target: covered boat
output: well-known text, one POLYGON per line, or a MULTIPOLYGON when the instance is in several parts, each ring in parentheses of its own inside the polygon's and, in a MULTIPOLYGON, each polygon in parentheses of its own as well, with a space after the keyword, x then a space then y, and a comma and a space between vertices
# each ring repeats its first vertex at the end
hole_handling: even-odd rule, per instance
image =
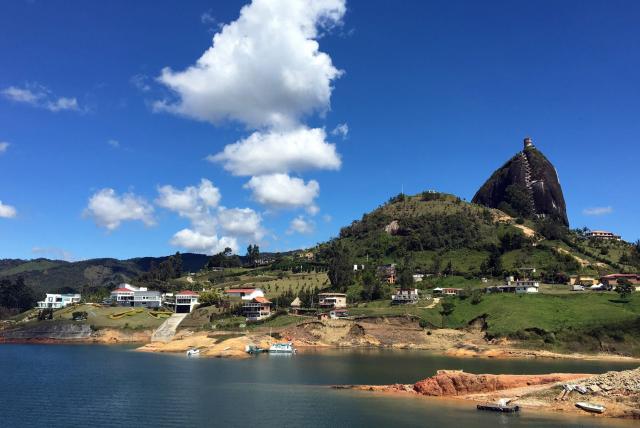
POLYGON ((269 353, 279 353, 292 354, 296 352, 296 350, 293 346, 292 342, 288 342, 286 343, 275 343, 271 345, 269 349, 269 353))
POLYGON ((593 413, 603 413, 606 409, 604 406, 592 403, 584 402, 576 402, 575 406, 585 411, 593 413))

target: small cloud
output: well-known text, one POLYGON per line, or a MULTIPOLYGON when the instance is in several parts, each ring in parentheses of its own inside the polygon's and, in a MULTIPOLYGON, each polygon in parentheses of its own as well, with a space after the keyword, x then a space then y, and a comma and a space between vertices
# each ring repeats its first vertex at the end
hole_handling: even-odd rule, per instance
POLYGON ((325 223, 330 223, 333 219, 331 215, 327 214, 324 214, 322 218, 325 223))
POLYGON ((107 141, 107 144, 114 148, 120 148, 120 143, 119 141, 114 139, 111 139, 107 141))
POLYGON ((610 205, 605 207, 595 207, 587 208, 583 210, 583 214, 589 216, 598 216, 607 215, 613 213, 613 209, 610 205))
POLYGON ((202 24, 210 25, 211 24, 216 24, 217 22, 216 18, 213 16, 212 9, 210 9, 205 12, 201 14, 200 21, 201 19, 202 24))
POLYGON ((119 196, 114 189, 108 188, 104 188, 92 195, 83 214, 86 217, 91 217, 97 226, 105 228, 110 231, 117 229, 123 221, 140 221, 149 226, 155 225, 155 220, 153 216, 153 207, 144 199, 131 193, 129 193, 119 196))
POLYGON ((0 142, 0 154, 6 152, 10 144, 7 142, 0 142))
POLYGON ((298 216, 291 221, 289 228, 286 233, 290 235, 295 233, 304 234, 310 234, 314 232, 315 222, 308 220, 301 216, 298 216))
POLYGON ((142 92, 149 92, 151 89, 151 85, 150 87, 149 80, 150 80, 148 76, 144 74, 136 74, 130 78, 130 83, 135 87, 142 92))
POLYGON ((27 84, 22 88, 14 86, 10 86, 6 88, 1 92, 4 97, 14 102, 26 104, 36 107, 45 109, 53 112, 66 111, 82 111, 76 98, 74 97, 57 97, 49 89, 42 85, 35 83, 27 84))
POLYGON ((14 206, 4 204, 0 200, 0 218, 13 218, 17 215, 17 211, 14 206))
POLYGON ((343 139, 347 138, 349 132, 349 128, 347 123, 343 123, 338 125, 331 131, 331 134, 335 136, 339 136, 343 139))
POLYGON ((37 246, 32 248, 32 253, 39 255, 47 255, 56 259, 67 261, 74 261, 75 259, 71 253, 63 249, 55 247, 39 247, 37 246))

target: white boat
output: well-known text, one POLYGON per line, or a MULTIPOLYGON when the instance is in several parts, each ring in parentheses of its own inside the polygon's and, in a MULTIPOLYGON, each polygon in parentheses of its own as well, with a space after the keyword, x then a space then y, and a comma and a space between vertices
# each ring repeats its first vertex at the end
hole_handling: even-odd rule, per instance
POLYGON ((293 346, 292 342, 287 342, 289 343, 275 343, 271 345, 269 349, 269 353, 281 353, 292 354, 296 352, 296 350, 293 346))
POLYGON ((588 412, 597 413, 602 413, 605 411, 605 407, 601 405, 585 402, 578 402, 574 405, 579 408, 588 412))
POLYGON ((193 356, 198 356, 200 352, 200 350, 198 349, 189 349, 186 353, 186 355, 190 357, 193 356))

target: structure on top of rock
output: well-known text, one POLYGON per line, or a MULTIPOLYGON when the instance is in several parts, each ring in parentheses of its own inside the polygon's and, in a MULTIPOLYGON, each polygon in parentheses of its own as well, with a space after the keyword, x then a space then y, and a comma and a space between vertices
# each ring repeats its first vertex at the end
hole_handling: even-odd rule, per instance
POLYGON ((493 173, 477 192, 473 198, 472 202, 501 210, 511 215, 526 218, 548 218, 568 226, 568 218, 566 212, 566 206, 556 170, 549 160, 534 146, 533 140, 527 136, 524 140, 524 148, 501 167, 493 173))

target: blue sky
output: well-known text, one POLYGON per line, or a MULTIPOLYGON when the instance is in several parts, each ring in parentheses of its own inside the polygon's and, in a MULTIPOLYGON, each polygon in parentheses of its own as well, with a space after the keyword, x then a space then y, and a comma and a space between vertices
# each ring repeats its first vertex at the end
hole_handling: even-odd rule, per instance
POLYGON ((605 228, 636 241, 640 204, 637 199, 640 122, 640 29, 637 25, 640 4, 631 1, 499 2, 452 1, 408 2, 322 0, 310 7, 300 0, 297 8, 283 0, 264 5, 264 1, 110 2, 15 0, 0 5, 0 258, 64 257, 73 259, 162 255, 178 251, 211 252, 231 242, 242 254, 248 242, 257 241, 263 250, 283 250, 309 246, 338 234, 339 229, 399 192, 415 193, 432 188, 470 199, 489 174, 521 148, 522 138, 528 134, 558 169, 572 227, 605 228), (204 66, 187 73, 212 45, 213 34, 227 31, 204 66), (239 20, 240 9, 247 4, 245 21, 239 20))

